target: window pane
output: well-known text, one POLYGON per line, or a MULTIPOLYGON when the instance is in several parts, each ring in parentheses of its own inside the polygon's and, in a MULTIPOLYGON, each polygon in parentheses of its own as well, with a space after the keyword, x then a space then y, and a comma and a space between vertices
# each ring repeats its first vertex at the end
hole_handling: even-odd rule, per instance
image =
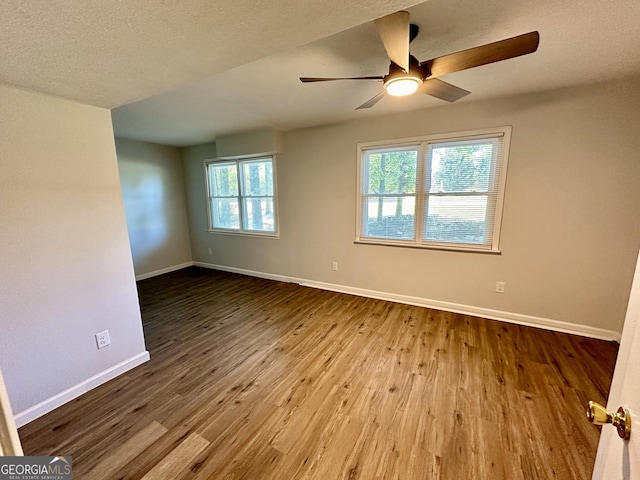
POLYGON ((431 241, 451 243, 484 244, 490 242, 487 231, 487 210, 488 196, 430 196, 427 202, 427 212, 425 216, 424 240, 431 241))
POLYGON ((208 167, 209 171, 210 191, 211 196, 238 196, 238 182, 236 165, 234 164, 210 164, 208 167))
POLYGON ((241 162, 241 166, 243 181, 243 195, 248 196, 273 196, 273 177, 272 162, 269 158, 251 161, 241 162))
POLYGON ((365 236, 382 238, 403 239, 415 239, 415 197, 409 196, 403 197, 366 197, 366 216, 364 220, 364 226, 365 236))
POLYGON ((240 228, 239 206, 237 198, 211 198, 212 203, 211 207, 213 219, 213 227, 217 228, 236 229, 240 228))
POLYGON ((475 251, 483 250, 498 253, 508 149, 512 127, 503 127, 464 132, 430 135, 383 145, 379 142, 359 144, 360 158, 360 174, 358 179, 359 205, 357 239, 381 244, 413 246, 427 248, 451 248, 475 251))
POLYGON ((431 179, 429 189, 429 193, 448 192, 489 192, 491 169, 494 156, 496 145, 494 140, 484 140, 476 143, 462 142, 455 144, 434 144, 429 147, 428 154, 431 158, 431 179))
POLYGON ((364 165, 365 178, 363 184, 368 190, 363 193, 374 194, 381 194, 390 193, 394 194, 411 193, 415 193, 416 189, 417 149, 409 150, 399 150, 395 151, 371 151, 366 154, 364 165))
POLYGON ((244 226, 246 230, 254 231, 275 232, 274 207, 273 198, 245 198, 243 201, 245 217, 244 226))

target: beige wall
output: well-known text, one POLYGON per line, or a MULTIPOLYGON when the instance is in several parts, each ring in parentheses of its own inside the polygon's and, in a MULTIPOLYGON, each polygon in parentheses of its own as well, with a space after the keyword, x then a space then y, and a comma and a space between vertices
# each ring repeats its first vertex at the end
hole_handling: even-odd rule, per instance
POLYGON ((183 168, 185 180, 187 207, 192 254, 192 258, 197 258, 204 262, 208 254, 209 241, 206 199, 207 190, 204 178, 204 167, 203 160, 217 158, 216 143, 212 142, 183 149, 183 168))
POLYGON ((285 153, 277 158, 279 207, 281 236, 279 240, 207 234, 202 161, 210 153, 201 147, 188 149, 185 157, 189 198, 193 260, 199 262, 443 302, 523 316, 530 322, 550 320, 620 333, 640 240, 639 215, 640 211, 640 137, 636 129, 640 112, 640 81, 636 79, 623 82, 525 95, 503 99, 446 105, 440 108, 372 118, 337 125, 286 132, 284 139, 285 153), (480 254, 354 244, 355 228, 356 143, 504 125, 513 125, 501 242, 502 255, 480 254), (506 281, 506 293, 495 294, 495 281, 506 281), (339 261, 339 272, 331 271, 331 261, 339 261))
POLYGON ((99 381, 105 371, 122 371, 121 363, 146 354, 119 182, 110 111, 0 85, 0 327, 0 362, 13 410, 17 414, 59 395, 68 399, 67 388, 77 393, 99 381), (96 348, 94 334, 106 329, 110 331, 112 344, 100 350, 96 348))
POLYGON ((183 173, 180 149, 171 147, 124 139, 116 139, 116 147, 120 180, 124 201, 129 238, 136 276, 140 278, 156 273, 167 271, 191 261, 191 257, 183 173))
POLYGON ((240 155, 261 155, 267 153, 281 152, 282 148, 282 140, 283 136, 281 131, 276 130, 269 128, 241 132, 234 134, 216 137, 215 146, 218 156, 223 157, 232 157, 240 155))

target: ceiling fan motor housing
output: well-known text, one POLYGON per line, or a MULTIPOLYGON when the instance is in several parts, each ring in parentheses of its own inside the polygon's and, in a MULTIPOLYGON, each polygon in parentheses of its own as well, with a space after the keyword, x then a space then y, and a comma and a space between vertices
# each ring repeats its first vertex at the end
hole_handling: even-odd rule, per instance
POLYGON ((399 96, 409 95, 417 90, 423 82, 424 77, 419 63, 416 58, 410 55, 410 62, 409 71, 407 72, 401 67, 392 62, 390 63, 389 72, 383 79, 385 89, 390 95, 399 96))

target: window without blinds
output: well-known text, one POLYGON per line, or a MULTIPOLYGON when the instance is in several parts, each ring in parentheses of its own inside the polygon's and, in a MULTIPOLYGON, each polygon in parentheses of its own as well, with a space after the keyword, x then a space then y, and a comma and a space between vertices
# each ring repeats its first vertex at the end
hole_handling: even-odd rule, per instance
POLYGON ((360 145, 359 204, 357 242, 498 252, 500 225, 510 128, 506 127, 497 130, 468 132, 421 138, 415 143, 392 145, 360 145))
POLYGON ((269 157, 224 161, 214 161, 206 163, 206 171, 208 183, 209 217, 210 231, 234 232, 252 234, 275 235, 277 231, 273 158, 269 157))
POLYGON ((373 238, 389 238, 411 240, 415 239, 415 218, 417 174, 417 161, 418 151, 417 147, 375 150, 366 152, 364 158, 365 181, 363 198, 364 208, 364 235, 373 238))

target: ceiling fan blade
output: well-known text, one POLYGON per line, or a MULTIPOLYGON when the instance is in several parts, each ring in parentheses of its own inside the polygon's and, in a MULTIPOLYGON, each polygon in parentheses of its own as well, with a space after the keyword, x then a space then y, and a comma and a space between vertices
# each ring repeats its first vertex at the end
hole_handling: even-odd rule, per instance
POLYGON ((539 42, 539 33, 535 31, 507 39, 491 43, 432 59, 421 63, 420 66, 426 75, 436 77, 455 72, 516 57, 532 53, 537 50, 539 42))
POLYGON ((369 100, 358 107, 357 106, 356 110, 370 108, 372 107, 385 95, 386 91, 384 90, 369 100))
POLYGON ((409 12, 404 11, 400 11, 375 20, 375 23, 382 43, 390 60, 394 63, 402 68, 407 72, 409 71, 409 44, 410 26, 409 28, 410 17, 409 12))
POLYGON ((431 78, 425 80, 419 88, 418 90, 421 92, 449 102, 454 102, 467 95, 471 93, 470 92, 436 78, 431 78))
POLYGON ((320 82, 340 80, 382 80, 385 78, 382 76, 365 76, 363 77, 340 77, 334 78, 312 77, 299 77, 300 81, 304 83, 315 82, 320 82))

